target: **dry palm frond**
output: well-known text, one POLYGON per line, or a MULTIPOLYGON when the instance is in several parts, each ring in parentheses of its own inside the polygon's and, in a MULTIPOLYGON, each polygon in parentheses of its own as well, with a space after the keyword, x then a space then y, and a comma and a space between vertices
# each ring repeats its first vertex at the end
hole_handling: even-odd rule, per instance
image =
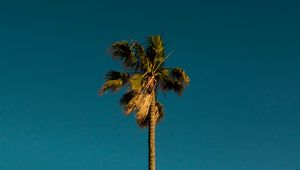
POLYGON ((132 90, 123 95, 120 101, 120 102, 123 107, 125 114, 128 114, 135 111, 137 112, 136 115, 139 118, 144 118, 147 113, 151 103, 151 99, 152 99, 150 94, 142 93, 143 94, 138 94, 136 91, 132 90))
POLYGON ((161 119, 162 121, 162 119, 164 116, 164 110, 163 105, 159 102, 157 100, 155 110, 155 122, 158 123, 161 119))
POLYGON ((127 115, 129 114, 134 110, 135 106, 129 104, 137 94, 137 92, 133 90, 129 90, 131 91, 127 91, 122 97, 121 96, 120 103, 122 106, 125 114, 127 115))
POLYGON ((141 98, 140 95, 136 94, 138 95, 133 96, 133 97, 125 106, 124 104, 124 108, 125 114, 129 114, 137 110, 138 109, 138 105, 136 105, 140 102, 141 98))
POLYGON ((148 115, 143 119, 137 119, 136 117, 136 121, 139 126, 139 127, 144 128, 150 127, 149 126, 150 118, 150 114, 146 114, 148 115))
POLYGON ((140 120, 141 119, 145 119, 147 117, 150 107, 152 100, 152 95, 150 94, 142 94, 138 96, 138 100, 136 101, 137 103, 136 102, 137 109, 136 118, 140 120))
POLYGON ((149 126, 150 116, 150 112, 153 111, 154 111, 154 120, 156 125, 164 116, 164 110, 162 105, 160 104, 162 103, 156 102, 155 107, 152 111, 151 107, 150 105, 147 113, 145 116, 146 117, 138 118, 138 116, 136 120, 138 125, 142 128, 147 128, 149 126))

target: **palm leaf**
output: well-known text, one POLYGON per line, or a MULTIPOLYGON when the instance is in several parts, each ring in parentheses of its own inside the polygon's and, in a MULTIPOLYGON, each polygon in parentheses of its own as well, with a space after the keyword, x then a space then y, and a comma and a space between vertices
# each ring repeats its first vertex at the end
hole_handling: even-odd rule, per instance
POLYGON ((124 66, 128 68, 132 68, 132 67, 136 66, 137 62, 137 59, 134 54, 133 48, 134 44, 130 44, 126 41, 119 41, 121 42, 117 42, 113 43, 113 44, 110 50, 113 58, 117 60, 119 60, 123 61, 124 66))
POLYGON ((150 46, 152 49, 153 50, 157 53, 162 53, 164 50, 163 41, 160 35, 153 35, 155 36, 150 36, 149 38, 149 42, 150 46))
POLYGON ((177 95, 181 95, 183 91, 185 86, 180 82, 176 80, 170 79, 166 79, 160 83, 161 90, 164 92, 166 92, 172 90, 177 93, 179 94, 177 95))
POLYGON ((110 70, 112 71, 107 72, 105 78, 107 80, 114 80, 121 79, 124 83, 128 83, 127 82, 129 78, 129 74, 124 72, 119 72, 114 70, 110 70))
POLYGON ((131 90, 129 91, 123 95, 120 101, 121 104, 123 108, 125 114, 127 115, 133 112, 136 112, 136 117, 138 120, 142 120, 146 118, 150 107, 151 101, 151 95, 145 93, 139 94, 135 91, 133 90, 131 90))
POLYGON ((151 105, 152 98, 151 94, 141 94, 140 96, 139 94, 139 99, 137 100, 136 107, 137 105, 136 119, 140 121, 145 121, 143 120, 147 119, 150 109, 150 105, 151 105))
POLYGON ((169 69, 165 68, 158 69, 158 72, 156 73, 156 77, 154 78, 158 81, 156 82, 160 82, 163 81, 167 79, 171 79, 171 77, 169 73, 169 69))
POLYGON ((128 73, 124 73, 112 70, 112 71, 107 72, 105 77, 106 80, 104 84, 100 90, 99 94, 102 95, 103 95, 105 91, 109 90, 109 89, 113 91, 117 91, 118 90, 125 85, 128 81, 129 75, 128 73))
POLYGON ((149 127, 150 115, 151 114, 147 114, 145 118, 143 119, 138 119, 136 116, 136 122, 140 128, 145 128, 149 127))
POLYGON ((189 84, 190 80, 190 79, 186 73, 182 68, 176 67, 177 68, 173 68, 171 71, 171 76, 175 79, 180 82, 185 86, 189 84))
POLYGON ((137 107, 134 105, 130 104, 130 103, 137 94, 137 92, 133 90, 129 90, 131 91, 128 91, 122 96, 120 100, 120 104, 122 105, 124 112, 127 116, 129 114, 137 107))
POLYGON ((100 95, 103 95, 105 91, 109 90, 109 89, 113 91, 116 91, 120 89, 123 85, 122 80, 118 79, 116 80, 107 80, 102 87, 99 92, 100 95))
POLYGON ((147 56, 150 60, 156 66, 164 61, 164 48, 163 41, 160 35, 152 35, 154 36, 150 36, 148 39, 147 56))
POLYGON ((129 79, 129 80, 131 87, 132 90, 139 92, 142 90, 143 84, 143 78, 142 74, 140 74, 136 73, 138 74, 133 74, 129 79))
MULTIPOLYGON (((138 125, 142 128, 146 128, 149 127, 150 116, 150 112, 151 110, 149 105, 148 113, 143 115, 145 117, 140 117, 136 116, 136 121, 138 125)), ((160 120, 161 121, 164 116, 164 112, 163 105, 161 104, 162 103, 156 102, 154 110, 155 123, 157 124, 160 120)))
POLYGON ((156 124, 157 123, 162 120, 165 114, 164 115, 164 110, 163 105, 159 102, 157 100, 156 105, 155 120, 156 124))

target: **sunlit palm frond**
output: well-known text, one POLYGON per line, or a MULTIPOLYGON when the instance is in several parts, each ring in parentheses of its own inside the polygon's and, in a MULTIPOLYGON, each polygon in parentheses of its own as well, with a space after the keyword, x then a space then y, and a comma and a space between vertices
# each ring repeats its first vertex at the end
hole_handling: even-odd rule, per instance
POLYGON ((159 67, 163 67, 165 60, 165 58, 163 54, 162 54, 157 57, 155 57, 153 62, 155 67, 155 69, 159 67))
POLYGON ((129 104, 137 94, 137 92, 133 90, 129 90, 131 91, 127 91, 122 97, 121 96, 120 103, 123 109, 125 114, 127 115, 131 113, 136 108, 135 105, 129 104))
POLYGON ((128 103, 123 105, 123 109, 125 114, 127 115, 133 112, 137 111, 138 106, 137 105, 139 98, 139 96, 138 95, 134 95, 131 99, 131 100, 128 101, 128 103))
POLYGON ((150 46, 152 49, 153 50, 157 53, 161 53, 165 50, 164 49, 163 41, 160 35, 154 35, 149 37, 149 42, 150 46))
POLYGON ((140 119, 136 118, 136 122, 140 128, 148 128, 149 127, 150 115, 151 114, 147 114, 147 115, 144 119, 140 119))
POLYGON ((157 35, 152 37, 152 41, 154 49, 156 56, 154 59, 153 64, 154 62, 155 68, 160 67, 162 67, 164 65, 165 59, 164 46, 163 41, 161 37, 162 36, 157 35))
POLYGON ((137 100, 138 102, 136 103, 137 107, 136 118, 138 121, 139 122, 144 122, 147 118, 150 110, 150 106, 151 104, 152 98, 151 94, 142 94, 139 96, 139 100, 137 100))
POLYGON ((113 58, 122 61, 125 67, 130 68, 135 67, 137 63, 137 59, 135 55, 134 54, 134 49, 133 51, 134 44, 130 44, 126 41, 119 41, 121 42, 117 42, 113 43, 113 44, 110 50, 113 58))
POLYGON ((123 80, 118 79, 116 80, 107 80, 102 87, 99 92, 100 95, 103 95, 105 91, 109 90, 116 91, 118 90, 123 86, 122 81, 123 80))
POLYGON ((143 117, 138 116, 138 113, 136 116, 136 122, 140 128, 148 128, 149 126, 151 110, 151 103, 146 114, 142 114, 145 116, 143 117))
POLYGON ((149 59, 150 59, 152 63, 156 65, 156 66, 164 62, 164 48, 163 41, 160 35, 152 35, 154 36, 150 36, 148 39, 147 55, 149 59))
POLYGON ((129 80, 131 87, 132 90, 139 92, 142 90, 143 86, 143 75, 138 73, 134 74, 129 78, 129 80))
POLYGON ((109 90, 109 89, 113 91, 117 91, 118 90, 125 85, 128 81, 129 76, 128 73, 126 73, 118 72, 113 70, 108 72, 107 72, 106 76, 106 80, 103 86, 102 87, 99 92, 100 95, 103 95, 105 91, 109 90))
MULTIPOLYGON (((154 120, 156 125, 159 121, 161 121, 164 116, 164 112, 163 105, 161 104, 162 103, 156 102, 154 110, 154 120)), ((142 128, 145 128, 149 127, 150 115, 150 110, 151 112, 150 107, 152 106, 149 106, 149 108, 148 113, 143 116, 145 117, 138 118, 140 117, 136 117, 137 124, 142 128)))
POLYGON ((151 101, 151 95, 149 94, 139 94, 132 90, 124 94, 121 99, 120 102, 123 108, 125 114, 127 115, 133 112, 136 112, 136 118, 139 120, 145 119, 147 117, 148 111, 150 107, 151 101))

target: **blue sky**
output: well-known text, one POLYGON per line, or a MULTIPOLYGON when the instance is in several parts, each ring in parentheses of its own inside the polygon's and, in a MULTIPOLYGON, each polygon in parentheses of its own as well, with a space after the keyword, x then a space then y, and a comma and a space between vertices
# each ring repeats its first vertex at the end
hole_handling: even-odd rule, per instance
POLYGON ((176 170, 296 170, 300 169, 300 114, 300 47, 299 3, 295 1, 190 1, 179 2, 171 1, 92 1, 88 0, 80 2, 68 1, 34 1, 0 0, 0 170, 88 170, 111 169, 138 170, 147 168, 147 130, 138 128, 133 116, 124 116, 118 103, 120 93, 98 96, 97 91, 101 87, 106 71, 120 68, 120 64, 110 58, 107 50, 114 41, 129 39, 135 39, 143 43, 148 35, 163 33, 167 51, 174 51, 167 61, 169 67, 178 66, 183 67, 191 76, 191 84, 180 98, 172 93, 160 97, 165 107, 166 117, 157 127, 156 143, 157 157, 157 170, 176 170))

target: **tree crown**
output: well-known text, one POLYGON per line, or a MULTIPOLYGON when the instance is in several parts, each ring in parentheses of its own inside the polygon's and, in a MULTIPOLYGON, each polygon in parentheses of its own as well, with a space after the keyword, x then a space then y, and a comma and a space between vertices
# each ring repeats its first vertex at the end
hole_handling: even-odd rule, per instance
POLYGON ((106 73, 105 82, 100 90, 100 95, 103 95, 105 91, 109 90, 116 91, 123 87, 128 86, 128 90, 121 98, 120 102, 126 115, 136 111, 136 116, 137 122, 140 127, 148 127, 149 118, 150 104, 154 97, 156 101, 155 110, 156 123, 163 117, 164 113, 162 104, 157 101, 155 93, 159 90, 166 92, 171 90, 181 95, 185 87, 189 84, 190 80, 184 69, 178 67, 170 68, 165 67, 165 62, 168 56, 165 55, 165 50, 163 41, 161 35, 154 35, 149 37, 145 47, 136 41, 119 41, 112 44, 110 51, 113 59, 121 61, 125 68, 125 72, 120 72, 113 70, 106 73))

